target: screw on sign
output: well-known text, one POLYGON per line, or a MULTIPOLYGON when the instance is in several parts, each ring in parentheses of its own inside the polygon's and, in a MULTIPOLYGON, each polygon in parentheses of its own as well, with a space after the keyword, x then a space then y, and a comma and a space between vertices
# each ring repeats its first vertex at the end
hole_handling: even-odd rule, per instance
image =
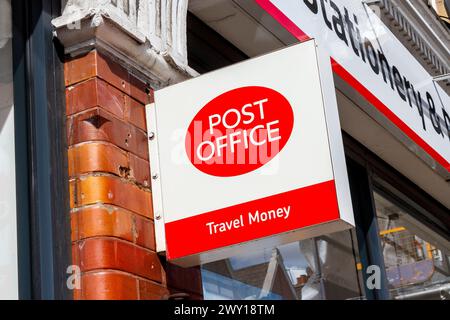
POLYGON ((185 141, 186 152, 192 164, 201 171, 209 175, 226 177, 241 175, 257 169, 267 163, 281 151, 289 139, 293 128, 294 120, 292 108, 287 99, 277 91, 266 87, 250 86, 231 90, 218 96, 206 104, 196 115, 189 126, 185 141))

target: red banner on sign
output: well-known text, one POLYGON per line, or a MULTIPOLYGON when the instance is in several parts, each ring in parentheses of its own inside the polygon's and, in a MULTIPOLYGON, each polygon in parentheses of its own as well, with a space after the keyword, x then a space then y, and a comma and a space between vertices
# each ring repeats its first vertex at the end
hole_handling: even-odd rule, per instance
POLYGON ((188 218, 166 223, 165 228, 167 243, 167 258, 170 260, 219 248, 249 241, 314 225, 339 219, 339 212, 334 179, 326 182, 267 197, 205 213, 188 218))

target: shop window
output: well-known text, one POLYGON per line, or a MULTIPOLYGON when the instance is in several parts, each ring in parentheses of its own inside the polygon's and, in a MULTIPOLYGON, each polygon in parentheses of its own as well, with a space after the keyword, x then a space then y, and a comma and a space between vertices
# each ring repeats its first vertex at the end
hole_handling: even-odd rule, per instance
POLYGON ((407 207, 403 207, 396 203, 395 198, 388 196, 378 189, 374 194, 378 224, 388 283, 392 299, 450 299, 450 266, 449 262, 450 242, 414 217, 409 211, 407 207))
POLYGON ((202 276, 204 295, 204 299, 298 300, 345 299, 361 299, 363 290, 359 259, 357 255, 356 238, 354 230, 350 230, 284 245, 272 250, 262 250, 203 265, 202 270, 202 276))

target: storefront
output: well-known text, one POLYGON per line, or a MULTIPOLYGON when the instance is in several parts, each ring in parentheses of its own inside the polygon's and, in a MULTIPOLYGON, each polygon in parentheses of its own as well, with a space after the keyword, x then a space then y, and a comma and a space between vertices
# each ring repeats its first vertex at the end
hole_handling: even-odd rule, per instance
POLYGON ((446 295, 448 280, 448 240, 441 225, 431 212, 445 216, 446 210, 437 206, 429 199, 420 199, 422 195, 421 191, 410 187, 411 183, 349 137, 346 137, 346 149, 348 166, 357 223, 356 229, 332 234, 281 246, 276 249, 250 253, 202 266, 202 276, 205 299, 371 299, 375 298, 408 299, 440 299, 446 295), (380 290, 366 290, 367 286, 375 279, 369 277, 375 274, 381 275, 380 290), (374 212, 374 216, 362 215, 361 212, 374 212), (416 203, 419 198, 422 203, 428 210, 416 203), (382 270, 370 266, 380 266, 382 270))
MULTIPOLYGON (((371 1, 259 0, 58 1, 0 1, 0 299, 239 299, 272 300, 391 299, 450 299, 450 155, 449 62, 448 28, 426 4, 394 0, 371 1), (334 87, 326 93, 336 98, 355 224, 354 228, 255 250, 187 268, 172 263, 158 247, 162 240, 158 221, 164 218, 156 206, 152 181, 160 178, 150 170, 159 159, 147 144, 155 138, 144 111, 155 102, 154 91, 312 38, 331 59, 334 87)), ((182 242, 197 230, 185 230, 178 235, 182 242)), ((179 96, 172 98, 182 105, 187 97, 179 96)), ((183 181, 193 191, 200 188, 183 181)), ((174 139, 182 138, 178 132, 173 132, 174 139)), ((180 113, 175 102, 173 112, 180 113)), ((441 16, 445 6, 439 6, 441 16)))
MULTIPOLYGON (((263 250, 208 264, 202 265, 204 299, 446 299, 449 276, 448 206, 429 196, 422 188, 436 188, 438 184, 448 191, 445 175, 436 184, 420 180, 421 170, 428 171, 424 166, 413 173, 407 168, 414 160, 401 150, 406 148, 390 137, 385 137, 389 127, 374 124, 376 118, 382 125, 384 120, 366 108, 368 98, 351 85, 336 67, 335 72, 336 92, 344 135, 345 150, 356 223, 356 229, 322 236, 281 246, 271 250, 263 250), (368 289, 375 273, 381 277, 377 287, 368 289)), ((292 7, 305 11, 301 15, 309 32, 329 26, 348 45, 342 47, 325 31, 328 44, 337 55, 346 52, 357 55, 350 60, 370 58, 371 53, 359 46, 351 33, 346 38, 344 29, 339 29, 333 17, 334 30, 331 23, 331 16, 337 12, 341 16, 339 9, 343 4, 330 3, 336 11, 321 2, 324 7, 321 12, 319 2, 309 1, 290 7, 290 11, 280 12, 278 2, 283 8, 283 2, 259 1, 260 6, 267 11, 240 1, 235 7, 224 5, 220 8, 230 14, 226 19, 216 21, 213 17, 222 16, 212 6, 193 1, 191 5, 192 15, 188 16, 188 38, 194 45, 188 47, 192 64, 205 71, 216 69, 218 61, 224 66, 260 53, 257 48, 281 46, 280 42, 289 43, 295 42, 291 37, 308 38, 286 15, 296 16, 292 7), (254 34, 232 34, 231 28, 251 30, 254 34), (251 23, 240 11, 255 18, 259 23, 251 23), (308 12, 318 15, 313 21, 308 21, 308 12), (266 13, 270 11, 277 22, 266 13), (207 47, 210 42, 215 45, 207 47), (276 23, 282 23, 281 28, 276 23)), ((382 36, 370 38, 381 46, 387 42, 384 31, 376 30, 382 36)), ((401 93, 392 86, 393 90, 386 93, 394 95, 401 93)), ((342 12, 348 17, 348 8, 341 7, 342 12)), ((358 33, 358 20, 356 14, 354 23, 358 33)), ((371 67, 380 64, 383 69, 383 63, 373 61, 371 67)), ((387 73, 382 75, 387 82, 387 73)))

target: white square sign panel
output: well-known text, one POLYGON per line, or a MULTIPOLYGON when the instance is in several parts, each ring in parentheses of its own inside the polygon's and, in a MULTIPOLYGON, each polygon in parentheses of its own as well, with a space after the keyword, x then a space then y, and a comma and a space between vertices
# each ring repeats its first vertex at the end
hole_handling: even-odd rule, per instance
POLYGON ((346 229, 354 225, 352 208, 331 68, 328 56, 320 54, 314 39, 284 49, 218 70, 155 92, 155 103, 147 106, 147 122, 150 135, 149 143, 152 178, 152 190, 158 252, 165 252, 168 260, 182 266, 191 266, 214 261, 261 248, 271 248, 281 244, 346 229))

